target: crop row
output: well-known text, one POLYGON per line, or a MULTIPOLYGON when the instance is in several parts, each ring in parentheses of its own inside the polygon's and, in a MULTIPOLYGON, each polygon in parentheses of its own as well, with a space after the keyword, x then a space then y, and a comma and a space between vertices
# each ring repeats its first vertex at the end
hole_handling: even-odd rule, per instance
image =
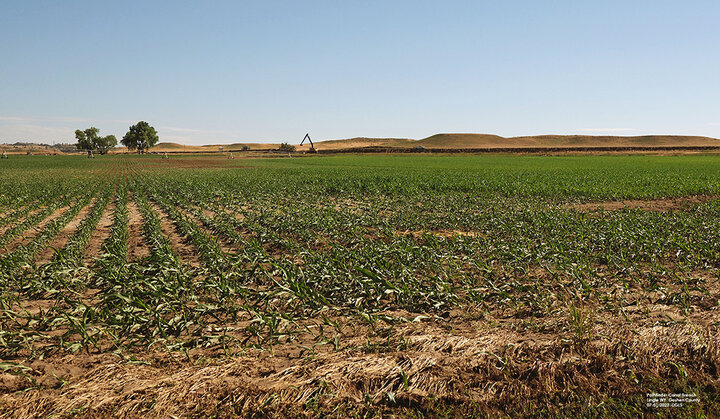
MULTIPOLYGON (((30 244, 2 257, 11 275, 4 278, 3 346, 5 351, 103 350, 155 345, 184 350, 207 345, 271 346, 307 333, 341 347, 339 316, 375 329, 381 319, 388 324, 441 316, 459 307, 478 316, 528 318, 547 318, 586 305, 599 311, 624 315, 626 308, 650 302, 674 306, 688 313, 713 301, 712 286, 720 267, 720 205, 712 199, 689 210, 664 213, 639 211, 591 212, 575 210, 542 194, 519 201, 502 189, 468 192, 469 184, 459 181, 455 187, 444 187, 454 171, 402 171, 368 190, 365 185, 388 174, 381 170, 372 176, 342 169, 322 168, 309 177, 296 179, 297 171, 290 167, 263 171, 169 171, 153 177, 143 175, 152 168, 128 168, 129 180, 119 182, 113 197, 113 182, 100 181, 97 193, 77 194, 73 205, 30 244), (32 257, 94 196, 95 203, 52 265, 32 267, 32 257), (114 202, 113 225, 95 265, 81 266, 82 250, 111 198, 114 202), (129 221, 127 206, 132 199, 141 211, 143 238, 151 253, 143 260, 128 260, 129 221), (201 265, 192 264, 173 251, 173 243, 162 225, 163 214, 173 223, 173 233, 196 253, 201 265), (38 312, 20 308, 39 300, 53 300, 49 309, 38 312), (336 330, 336 336, 324 336, 324 330, 336 330), (428 194, 416 185, 433 186, 428 194), (308 327, 322 318, 320 327, 308 327)), ((15 236, 45 217, 38 214, 11 231, 15 236)), ((42 210, 51 211, 65 200, 42 210)))

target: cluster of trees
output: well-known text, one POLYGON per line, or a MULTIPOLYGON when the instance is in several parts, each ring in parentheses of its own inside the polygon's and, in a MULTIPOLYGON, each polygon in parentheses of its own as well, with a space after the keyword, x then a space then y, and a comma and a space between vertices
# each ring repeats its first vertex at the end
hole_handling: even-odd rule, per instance
POLYGON ((109 135, 103 137, 99 136, 99 129, 95 127, 91 127, 85 130, 75 130, 75 136, 78 141, 75 146, 79 149, 91 151, 96 151, 100 154, 105 154, 117 145, 117 138, 113 135, 109 135))
MULTIPOLYGON (((122 139, 120 143, 130 150, 137 150, 140 154, 144 153, 150 148, 157 144, 159 139, 156 130, 148 123, 140 120, 137 124, 130 126, 128 131, 122 139)), ((105 154, 117 145, 117 138, 113 135, 109 135, 103 137, 99 136, 99 130, 95 127, 91 127, 85 130, 75 130, 75 136, 78 141, 75 148, 79 149, 105 154)))
POLYGON ((294 152, 296 149, 296 147, 285 142, 283 144, 282 142, 280 146, 278 149, 279 151, 290 152, 294 152))

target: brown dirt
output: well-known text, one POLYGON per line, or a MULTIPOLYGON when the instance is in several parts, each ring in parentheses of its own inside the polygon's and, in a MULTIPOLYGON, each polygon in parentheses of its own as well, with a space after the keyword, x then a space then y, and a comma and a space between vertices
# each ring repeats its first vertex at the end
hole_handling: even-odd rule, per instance
MULTIPOLYGON (((198 219, 188 211, 179 207, 176 209, 192 220, 198 227, 201 230, 209 237, 215 238, 221 250, 226 253, 233 253, 239 250, 238 248, 231 243, 222 235, 214 233, 206 228, 199 219, 198 219)), ((201 209, 203 216, 210 218, 214 218, 216 214, 214 211, 204 208, 194 207, 197 209, 201 209)))
POLYGON ((71 207, 67 206, 58 209, 35 226, 27 230, 21 235, 17 237, 6 246, 9 253, 19 246, 23 246, 29 243, 40 234, 46 225, 66 212, 71 207))
POLYGON ((76 216, 67 224, 66 224, 48 246, 38 253, 36 257, 36 263, 38 265, 47 263, 51 261, 56 251, 62 249, 64 247, 75 232, 82 221, 90 211, 93 205, 96 200, 94 198, 93 201, 80 210, 76 216))
MULTIPOLYGON (((569 321, 566 302, 529 319, 498 309, 479 311, 466 307, 435 313, 386 312, 400 321, 388 323, 381 319, 372 330, 366 323, 340 316, 327 315, 340 325, 339 330, 310 319, 298 328, 313 332, 297 334, 294 340, 276 344, 271 351, 251 348, 228 354, 218 347, 189 349, 189 360, 162 352, 134 353, 132 362, 121 361, 113 354, 56 355, 27 363, 40 389, 28 390, 33 385, 26 377, 0 374, 0 416, 22 417, 56 415, 63 417, 76 409, 90 416, 150 417, 187 416, 301 416, 309 413, 306 402, 318 403, 329 413, 339 405, 356 412, 359 406, 382 409, 390 392, 401 404, 426 403, 430 395, 451 406, 480 406, 492 416, 506 416, 510 408, 532 400, 550 401, 559 394, 625 398, 638 392, 638 376, 645 382, 675 382, 683 373, 703 390, 701 401, 710 400, 717 388, 717 361, 720 357, 720 312, 717 305, 720 294, 716 273, 697 271, 687 275, 708 279, 707 303, 694 298, 688 310, 664 304, 641 290, 627 290, 628 301, 621 311, 609 311, 588 301, 574 305, 589 319, 586 336, 577 338, 569 321), (338 348, 312 336, 338 337, 338 348)), ((207 325, 204 334, 225 333, 241 341, 249 315, 233 323, 221 321, 207 325)), ((28 306, 34 312, 53 303, 39 299, 28 306)))
POLYGON ((46 312, 60 302, 55 299, 33 299, 31 300, 26 300, 22 302, 22 311, 26 311, 33 315, 37 315, 42 312, 46 312))
POLYGON ((112 201, 106 208, 88 242, 84 255, 83 260, 88 261, 100 255, 104 241, 110 237, 113 220, 113 216, 115 205, 112 201))
POLYGON ((225 209, 226 212, 235 218, 240 221, 245 221, 246 217, 240 210, 245 211, 250 211, 254 212, 256 211, 249 209, 251 208, 247 205, 243 205, 239 207, 241 208, 240 209, 228 208, 225 209))
POLYGON ((14 221, 4 226, 0 227, 0 235, 4 234, 5 232, 14 226, 22 222, 27 218, 32 216, 38 212, 42 210, 42 208, 34 208, 29 210, 25 214, 14 221))
POLYGON ((203 208, 202 211, 204 216, 211 218, 215 216, 215 212, 210 210, 206 208, 203 208))
POLYGON ((134 201, 129 201, 128 204, 128 257, 130 261, 135 261, 140 260, 150 255, 151 251, 142 234, 142 230, 143 220, 142 215, 137 205, 134 201))
POLYGON ((25 206, 21 206, 16 208, 7 207, 9 208, 0 209, 0 218, 2 218, 11 213, 15 211, 23 208, 25 206))
POLYGON ((33 155, 42 155, 46 156, 55 155, 63 155, 68 154, 59 150, 52 150, 46 149, 41 146, 15 146, 7 144, 2 144, 0 147, 0 151, 5 151, 9 155, 25 155, 29 152, 33 155))
POLYGON ((692 374, 710 366, 720 355, 720 337, 716 329, 680 323, 669 326, 647 325, 635 326, 619 321, 596 325, 593 338, 577 342, 563 335, 521 332, 487 325, 495 319, 473 319, 453 317, 447 321, 431 319, 403 324, 392 329, 392 340, 381 337, 368 338, 372 331, 362 327, 345 328, 341 337, 341 347, 336 351, 330 346, 313 346, 298 343, 279 346, 272 352, 248 349, 241 355, 209 360, 211 353, 196 352, 192 362, 173 361, 161 354, 148 354, 135 364, 120 362, 114 356, 81 354, 34 362, 29 365, 41 389, 37 391, 13 392, 28 387, 27 378, 1 374, 0 411, 15 417, 45 416, 51 412, 61 416, 77 409, 93 416, 152 417, 211 415, 250 415, 271 401, 275 408, 270 415, 293 416, 292 411, 318 396, 321 404, 358 406, 369 401, 379 409, 390 392, 399 400, 416 401, 432 396, 452 404, 480 405, 491 411, 530 399, 550 397, 560 391, 571 391, 580 394, 633 393, 635 375, 667 379, 673 376, 673 365, 683 365, 692 374), (372 346, 383 341, 392 342, 393 351, 372 346), (61 387, 55 377, 60 377, 68 383, 61 387))
POLYGON ((186 242, 178 233, 174 224, 167 214, 158 206, 151 202, 150 205, 157 215, 161 223, 161 227, 163 234, 170 242, 173 253, 179 256, 182 262, 188 264, 193 267, 197 267, 201 265, 198 255, 197 249, 192 245, 186 242))
POLYGON ((591 211, 598 210, 613 211, 629 209, 639 209, 647 211, 665 212, 674 211, 684 211, 691 210, 705 202, 714 200, 719 198, 716 196, 691 196, 687 197, 664 199, 608 201, 577 204, 567 204, 567 208, 583 211, 591 211))

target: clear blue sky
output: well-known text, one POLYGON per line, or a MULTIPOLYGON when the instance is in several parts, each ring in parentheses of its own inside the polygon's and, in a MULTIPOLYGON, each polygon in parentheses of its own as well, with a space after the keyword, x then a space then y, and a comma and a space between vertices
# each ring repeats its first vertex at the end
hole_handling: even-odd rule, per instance
POLYGON ((720 2, 716 1, 322 1, 30 1, 0 0, 0 140, 73 141, 73 130, 96 125, 105 134, 124 135, 130 125, 142 119, 157 127, 161 140, 188 144, 275 141, 298 142, 307 131, 316 139, 345 138, 357 136, 421 138, 440 132, 478 132, 509 136, 543 134, 687 134, 720 137, 720 2))

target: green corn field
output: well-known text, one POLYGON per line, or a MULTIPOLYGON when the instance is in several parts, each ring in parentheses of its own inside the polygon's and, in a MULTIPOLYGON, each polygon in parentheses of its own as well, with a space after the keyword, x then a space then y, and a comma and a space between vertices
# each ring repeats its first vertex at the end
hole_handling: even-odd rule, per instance
POLYGON ((0 416, 294 416, 375 417, 620 416, 714 417, 720 415, 720 161, 717 154, 557 156, 489 155, 351 155, 229 159, 216 155, 171 157, 115 155, 92 159, 76 156, 17 156, 0 162, 0 416), (693 395, 699 400, 659 411, 646 406, 648 393, 693 395))

